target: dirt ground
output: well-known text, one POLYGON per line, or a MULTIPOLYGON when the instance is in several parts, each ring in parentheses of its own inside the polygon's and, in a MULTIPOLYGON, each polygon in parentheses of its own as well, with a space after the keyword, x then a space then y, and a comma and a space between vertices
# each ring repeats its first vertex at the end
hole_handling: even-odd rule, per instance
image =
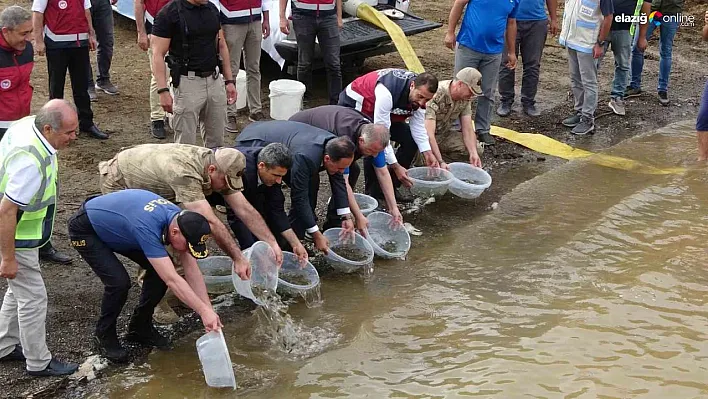
MULTIPOLYGON (((117 96, 100 95, 93 107, 96 123, 112 136, 109 140, 100 141, 82 136, 68 149, 60 153, 60 191, 57 221, 53 241, 56 247, 74 257, 73 265, 41 264, 49 297, 47 320, 48 345, 52 353, 63 359, 81 362, 93 352, 90 342, 101 299, 102 285, 89 268, 68 245, 66 220, 87 196, 98 192, 97 163, 110 158, 123 147, 144 143, 159 142, 149 135, 149 113, 148 92, 150 72, 146 54, 137 48, 134 22, 116 15, 115 54, 111 71, 113 81, 122 92, 117 96)), ((696 15, 697 26, 680 28, 675 41, 669 96, 672 102, 670 107, 659 106, 654 89, 658 71, 658 41, 656 37, 650 42, 644 74, 644 94, 629 101, 625 118, 608 113, 609 90, 613 73, 611 54, 605 59, 600 73, 601 91, 596 134, 582 138, 573 137, 559 122, 572 111, 566 54, 554 38, 549 37, 542 62, 538 105, 544 114, 535 120, 523 116, 518 108, 511 117, 492 121, 497 125, 524 132, 539 132, 574 146, 595 150, 606 148, 634 135, 680 120, 695 118, 706 76, 708 46, 699 39, 707 0, 687 1, 688 13, 696 15)), ((488 210, 489 206, 517 184, 549 169, 562 161, 535 153, 508 142, 499 142, 495 147, 487 148, 483 156, 484 165, 496 182, 474 205, 473 209, 462 209, 451 217, 471 218, 488 210)), ((3 388, 0 397, 81 397, 85 387, 61 378, 36 379, 25 376, 21 362, 0 363, 3 388)), ((443 46, 444 28, 411 37, 411 42, 426 69, 442 79, 450 79, 455 55, 443 46)), ((419 1, 412 3, 412 13, 446 25, 450 2, 419 1)), ((46 59, 37 57, 32 80, 35 90, 32 110, 37 110, 48 98, 46 59)), ((366 60, 364 71, 386 67, 405 67, 395 53, 366 60)), ((267 84, 280 75, 274 63, 263 62, 263 104, 268 107, 267 84)), ((222 321, 235 322, 253 306, 237 300, 237 305, 222 312, 222 321)), ((187 316, 171 333, 176 337, 201 326, 194 316, 187 316)), ((139 290, 134 286, 119 325, 120 332, 125 327, 129 310, 135 305, 139 290)), ((315 81, 319 100, 312 100, 308 106, 322 105, 325 100, 324 75, 315 81)), ((415 223, 434 223, 434 218, 412 216, 406 218, 415 223)), ((133 348, 136 363, 144 360, 146 352, 133 348)), ((454 151, 447 157, 464 159, 465 155, 454 151)), ((0 0, 1 8, 18 2, 0 0)), ((459 141, 452 138, 450 148, 459 147, 459 141)), ((325 200, 329 194, 325 187, 320 194, 325 200)), ((234 136, 229 134, 226 143, 233 143, 234 136)), ((345 84, 355 77, 345 75, 345 84)), ((4 292, 7 283, 3 280, 0 289, 4 292)), ((112 366, 108 373, 120 370, 112 366)), ((241 116, 240 121, 245 125, 247 119, 241 116)), ((29 2, 19 2, 24 6, 29 7, 29 2)), ((134 275, 136 268, 128 267, 134 275)))

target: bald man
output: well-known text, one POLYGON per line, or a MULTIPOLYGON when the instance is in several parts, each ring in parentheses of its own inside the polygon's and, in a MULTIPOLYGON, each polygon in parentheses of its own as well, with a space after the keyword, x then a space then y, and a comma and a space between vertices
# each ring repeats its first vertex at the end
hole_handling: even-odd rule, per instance
POLYGON ((47 308, 47 294, 40 270, 38 249, 47 243, 51 237, 56 204, 57 151, 66 148, 76 137, 79 122, 75 107, 64 100, 54 99, 44 105, 36 116, 28 116, 11 125, 0 143, 0 169, 4 171, 0 178, 0 277, 7 279, 8 288, 0 310, 0 360, 25 360, 27 373, 33 376, 51 376, 68 375, 77 370, 79 364, 63 362, 53 357, 47 348, 45 324, 47 308))

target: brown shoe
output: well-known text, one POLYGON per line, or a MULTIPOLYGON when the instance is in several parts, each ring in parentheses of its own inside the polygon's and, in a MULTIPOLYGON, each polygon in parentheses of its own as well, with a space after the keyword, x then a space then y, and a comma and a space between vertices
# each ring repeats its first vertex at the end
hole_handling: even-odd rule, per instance
POLYGON ((227 123, 225 129, 227 132, 232 133, 237 133, 239 132, 238 127, 238 123, 236 117, 237 116, 228 116, 227 119, 227 123))
POLYGON ((153 318, 154 322, 163 325, 167 325, 172 324, 179 321, 179 317, 169 305, 166 300, 162 300, 154 310, 153 318))

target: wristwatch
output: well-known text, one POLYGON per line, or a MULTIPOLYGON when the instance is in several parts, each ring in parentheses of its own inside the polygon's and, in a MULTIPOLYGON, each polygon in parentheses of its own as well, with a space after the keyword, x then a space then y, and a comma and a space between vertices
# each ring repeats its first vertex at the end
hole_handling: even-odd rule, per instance
POLYGON ((607 40, 600 41, 599 38, 596 42, 596 44, 602 47, 604 47, 607 42, 607 40))
POLYGON ((235 84, 235 80, 226 80, 224 81, 225 85, 232 84, 236 85, 235 84))
POLYGON ((169 92, 169 88, 161 88, 157 90, 157 93, 158 95, 161 94, 165 92, 169 92))

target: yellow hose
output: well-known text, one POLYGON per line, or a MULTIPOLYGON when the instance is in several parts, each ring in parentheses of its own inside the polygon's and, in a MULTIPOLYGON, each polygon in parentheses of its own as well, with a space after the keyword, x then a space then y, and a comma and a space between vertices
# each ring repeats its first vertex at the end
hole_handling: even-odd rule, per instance
POLYGON ((604 154, 597 154, 585 150, 574 148, 564 143, 559 142, 551 138, 541 134, 522 133, 492 125, 490 133, 495 136, 500 137, 518 144, 537 152, 569 160, 575 159, 586 158, 593 163, 607 167, 640 173, 656 175, 676 174, 686 172, 686 168, 657 168, 637 161, 615 156, 604 154))
POLYGON ((401 28, 382 13, 365 3, 363 3, 357 7, 357 17, 375 25, 389 34, 398 52, 401 56, 405 64, 407 69, 416 73, 421 73, 425 70, 401 28))

